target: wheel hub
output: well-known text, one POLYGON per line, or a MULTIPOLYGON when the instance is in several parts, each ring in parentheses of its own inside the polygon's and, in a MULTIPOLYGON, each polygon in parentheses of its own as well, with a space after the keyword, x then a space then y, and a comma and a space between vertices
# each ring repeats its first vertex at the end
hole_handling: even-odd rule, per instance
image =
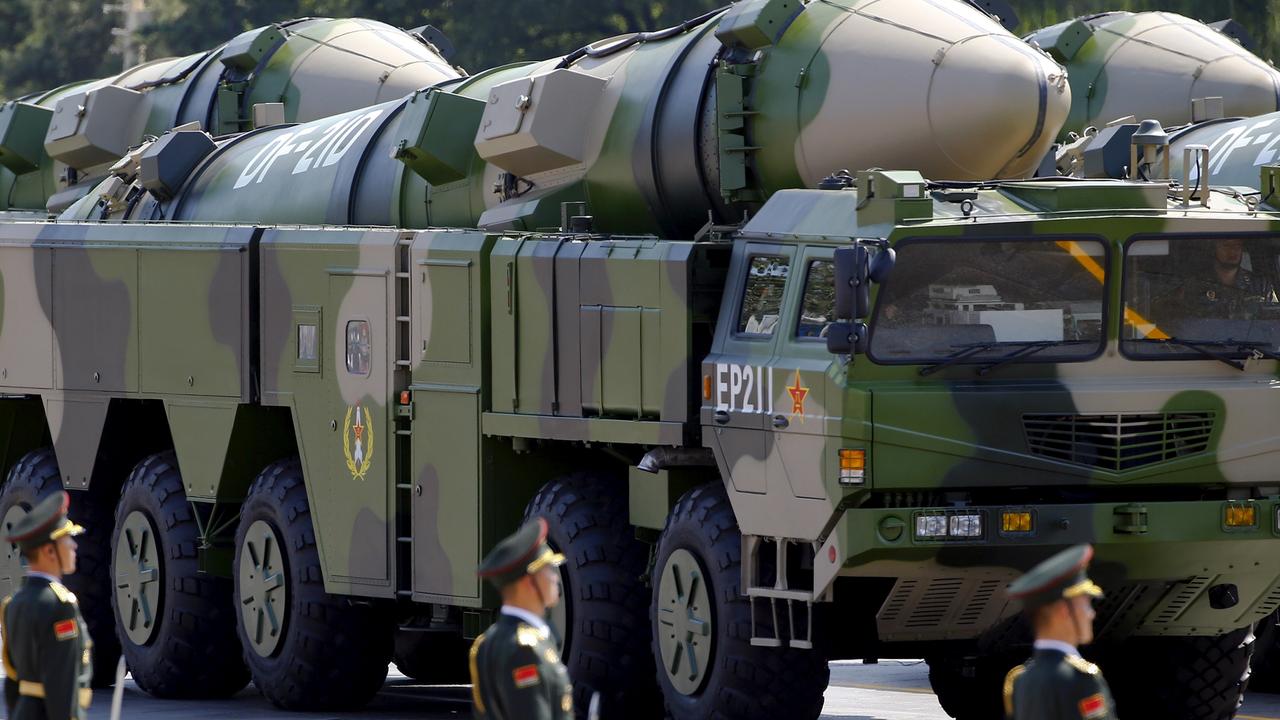
MULTIPOLYGON (((21 554, 16 544, 10 543, 3 543, 3 555, 0 559, 0 594, 6 597, 16 591, 18 583, 24 572, 21 554)), ((20 504, 15 504, 9 508, 0 524, 6 537, 13 527, 18 522, 27 514, 29 509, 20 504)))
POLYGON ((127 516, 122 526, 115 552, 115 589, 121 622, 130 640, 137 645, 144 645, 150 640, 157 624, 162 585, 160 581, 161 564, 154 526, 148 516, 141 511, 135 510, 127 516))
POLYGON ((692 695, 700 689, 707 675, 714 640, 710 600, 702 568, 692 553, 682 548, 671 553, 664 566, 659 586, 658 611, 657 615, 659 643, 664 668, 674 689, 685 695, 692 695))
POLYGON ((278 536, 273 527, 262 519, 251 525, 244 539, 238 568, 240 601, 246 636, 252 648, 259 656, 268 657, 274 653, 281 640, 287 606, 288 590, 285 574, 286 570, 278 536))

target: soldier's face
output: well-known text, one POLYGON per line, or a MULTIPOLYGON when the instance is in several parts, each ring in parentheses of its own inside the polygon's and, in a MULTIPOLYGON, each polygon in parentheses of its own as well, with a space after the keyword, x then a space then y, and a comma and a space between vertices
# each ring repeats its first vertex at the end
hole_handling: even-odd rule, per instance
POLYGON ((1218 263, 1224 266, 1232 267, 1241 265, 1243 255, 1244 243, 1242 239, 1236 238, 1217 240, 1215 244, 1215 258, 1218 263))
POLYGON ((77 544, 75 540, 72 536, 68 535, 60 538, 55 542, 54 546, 57 553, 59 564, 64 575, 74 573, 76 569, 77 559, 77 544))
POLYGON ((1093 622, 1096 615, 1093 605, 1093 599, 1085 595, 1070 598, 1069 608, 1074 617, 1077 630, 1079 637, 1077 645, 1081 646, 1089 644, 1093 639, 1093 622))
POLYGON ((549 565, 542 568, 537 574, 532 577, 532 581, 536 583, 548 608, 556 606, 559 602, 561 597, 560 576, 558 568, 549 565))

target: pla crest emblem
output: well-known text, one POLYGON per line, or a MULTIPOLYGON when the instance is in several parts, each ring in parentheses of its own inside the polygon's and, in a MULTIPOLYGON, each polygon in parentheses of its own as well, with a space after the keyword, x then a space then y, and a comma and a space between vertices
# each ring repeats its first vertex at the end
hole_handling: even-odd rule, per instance
POLYGON ((354 479, 363 481, 372 463, 374 447, 374 431, 372 417, 360 404, 347 409, 343 429, 343 450, 347 468, 354 479))

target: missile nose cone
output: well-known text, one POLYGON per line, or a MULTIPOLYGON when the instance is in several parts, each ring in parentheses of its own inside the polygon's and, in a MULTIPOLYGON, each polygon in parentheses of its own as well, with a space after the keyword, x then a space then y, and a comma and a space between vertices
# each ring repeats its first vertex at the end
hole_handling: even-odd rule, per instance
POLYGON ((951 179, 977 179, 1025 177, 1033 173, 1049 150, 1070 109, 1071 97, 1064 70, 1048 57, 1014 38, 995 35, 975 38, 952 47, 937 67, 928 94, 928 114, 938 151, 952 163, 951 179))
POLYGON ((1072 82, 1077 92, 1077 105, 1065 130, 1078 132, 1091 125, 1098 126, 1121 117, 1158 118, 1167 128, 1192 122, 1192 101, 1210 97, 1222 97, 1224 116, 1250 116, 1277 110, 1280 96, 1280 72, 1214 29, 1190 18, 1165 12, 1120 13, 1090 22, 1091 35, 1067 63, 1072 82))
POLYGON ((964 3, 947 0, 901 0, 846 3, 847 17, 837 20, 823 38, 809 74, 826 80, 819 100, 810 82, 801 98, 801 128, 795 158, 803 181, 812 187, 834 169, 878 167, 912 169, 937 180, 979 180, 1030 175, 1048 151, 1070 108, 1070 93, 1062 68, 1042 53, 1013 36, 991 18, 964 3))
MULTIPOLYGON (((1223 97, 1224 101, 1224 112, 1226 116, 1251 116, 1280 110, 1280 74, 1273 68, 1261 64, 1254 58, 1241 55, 1230 55, 1212 61, 1205 65, 1199 76, 1192 85, 1191 98, 1223 97)), ((1235 48, 1240 52, 1244 52, 1242 48, 1235 48)))

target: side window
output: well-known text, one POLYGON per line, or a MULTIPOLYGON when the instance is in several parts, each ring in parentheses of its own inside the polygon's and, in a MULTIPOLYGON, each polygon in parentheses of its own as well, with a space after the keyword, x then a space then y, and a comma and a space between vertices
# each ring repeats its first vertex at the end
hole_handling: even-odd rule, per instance
POLYGON ((782 256, 759 255, 750 257, 737 328, 737 334, 764 338, 771 337, 779 319, 786 281, 789 274, 789 259, 782 256))
POLYGON ((356 375, 367 376, 371 368, 371 347, 370 328, 367 320, 348 321, 346 328, 346 368, 349 373, 356 375))
POLYGON ((807 276, 804 288, 803 301, 796 328, 796 337, 803 340, 808 339, 815 340, 825 338, 827 329, 834 321, 834 265, 832 260, 811 260, 808 266, 807 276))

